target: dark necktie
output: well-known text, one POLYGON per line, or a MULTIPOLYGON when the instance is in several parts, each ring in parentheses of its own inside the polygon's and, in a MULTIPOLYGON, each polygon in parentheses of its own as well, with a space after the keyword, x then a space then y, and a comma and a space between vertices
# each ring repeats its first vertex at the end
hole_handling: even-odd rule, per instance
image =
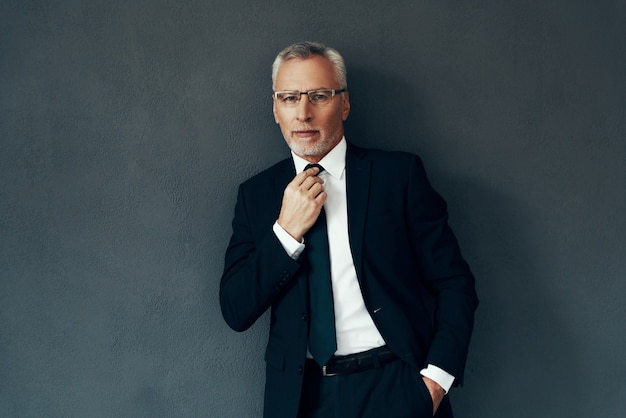
MULTIPOLYGON (((325 212, 323 208, 316 222, 306 235, 306 249, 309 266, 308 277, 309 281, 310 311, 309 350, 316 361, 321 367, 326 364, 336 350, 336 342, 335 321, 332 290, 326 218, 325 212)), ((320 173, 325 169, 318 164, 309 164, 304 168, 319 167, 320 173)))

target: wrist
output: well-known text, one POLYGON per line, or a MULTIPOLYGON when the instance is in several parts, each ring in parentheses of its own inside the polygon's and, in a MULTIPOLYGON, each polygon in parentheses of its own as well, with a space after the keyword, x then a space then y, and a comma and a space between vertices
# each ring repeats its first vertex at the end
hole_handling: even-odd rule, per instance
POLYGON ((445 393, 448 393, 455 379, 455 377, 451 375, 444 370, 438 367, 428 363, 428 366, 420 371, 421 375, 430 379, 437 383, 441 387, 442 387, 445 393))

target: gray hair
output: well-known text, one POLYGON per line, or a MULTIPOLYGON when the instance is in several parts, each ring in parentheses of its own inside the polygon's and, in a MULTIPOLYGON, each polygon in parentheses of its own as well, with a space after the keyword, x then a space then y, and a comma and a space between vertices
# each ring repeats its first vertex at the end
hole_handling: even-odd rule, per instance
POLYGON ((276 79, 279 68, 285 61, 293 59, 305 59, 316 55, 324 57, 331 62, 335 70, 335 79, 340 84, 340 88, 347 88, 347 84, 346 69, 343 57, 334 49, 326 46, 320 43, 306 41, 293 44, 282 50, 275 59, 272 65, 272 86, 275 87, 276 79))

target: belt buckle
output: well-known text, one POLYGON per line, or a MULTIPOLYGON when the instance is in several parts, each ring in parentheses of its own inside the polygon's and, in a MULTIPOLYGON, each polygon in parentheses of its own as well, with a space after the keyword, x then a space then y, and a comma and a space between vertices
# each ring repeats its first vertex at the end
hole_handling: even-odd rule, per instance
POLYGON ((322 375, 326 377, 336 376, 339 373, 331 373, 327 372, 327 366, 325 365, 323 366, 322 367, 322 375))

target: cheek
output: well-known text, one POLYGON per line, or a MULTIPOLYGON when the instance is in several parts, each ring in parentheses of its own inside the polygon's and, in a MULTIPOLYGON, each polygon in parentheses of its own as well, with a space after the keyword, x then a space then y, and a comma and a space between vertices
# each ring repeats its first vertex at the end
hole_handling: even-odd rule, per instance
POLYGON ((293 116, 291 113, 284 110, 278 110, 274 112, 275 123, 279 124, 282 126, 286 126, 293 120, 293 116))
POLYGON ((273 112, 274 118, 276 123, 279 124, 286 120, 284 112, 276 108, 275 104, 273 107, 273 112))

